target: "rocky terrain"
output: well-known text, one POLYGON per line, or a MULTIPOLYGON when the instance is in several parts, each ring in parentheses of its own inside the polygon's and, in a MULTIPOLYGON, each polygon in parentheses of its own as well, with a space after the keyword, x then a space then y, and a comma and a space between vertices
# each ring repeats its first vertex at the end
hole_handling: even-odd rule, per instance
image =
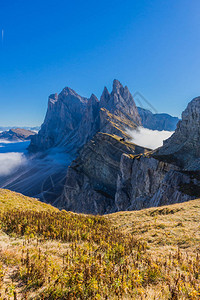
POLYGON ((200 155, 199 151, 200 135, 199 129, 200 111, 200 98, 195 98, 188 106, 182 115, 182 119, 178 124, 174 134, 164 142, 164 146, 154 151, 140 147, 130 142, 127 129, 137 130, 137 126, 141 126, 142 122, 133 98, 127 87, 123 87, 119 80, 114 80, 111 93, 105 88, 99 101, 93 93, 89 99, 82 97, 70 88, 65 88, 59 95, 54 94, 49 97, 48 108, 44 122, 38 134, 32 137, 29 149, 30 160, 28 164, 11 177, 4 179, 0 179, 0 186, 21 192, 27 195, 37 197, 46 202, 50 203, 59 208, 79 212, 101 214, 122 210, 132 210, 186 201, 200 197, 199 159, 200 155))
POLYGON ((32 138, 29 150, 31 152, 43 151, 55 147, 63 147, 65 151, 72 153, 78 150, 98 132, 103 132, 117 134, 122 137, 128 137, 126 133, 126 128, 133 129, 142 124, 133 98, 127 87, 123 87, 121 83, 117 80, 113 80, 113 89, 111 93, 105 88, 99 101, 93 93, 89 99, 80 96, 76 92, 69 88, 65 88, 59 95, 55 94, 49 96, 48 107, 46 116, 38 135, 32 138))
POLYGON ((122 140, 119 136, 102 133, 98 133, 84 146, 76 160, 74 160, 68 169, 64 186, 64 190, 60 201, 58 207, 73 211, 85 213, 102 214, 116 210, 115 205, 115 198, 117 179, 118 174, 120 170, 120 159, 123 153, 132 154, 144 153, 149 150, 122 140))
POLYGON ((169 139, 165 141, 163 147, 156 151, 156 155, 166 158, 170 156, 176 163, 186 170, 195 171, 200 171, 200 125, 199 127, 200 121, 200 97, 196 97, 190 102, 185 110, 182 114, 182 120, 178 122, 177 128, 175 132, 169 139))
POLYGON ((146 128, 153 130, 157 130, 161 131, 163 130, 170 131, 174 131, 179 120, 177 117, 172 117, 171 115, 164 113, 160 113, 154 114, 150 111, 146 109, 139 107, 138 106, 138 111, 141 118, 142 125, 145 129, 146 128))
POLYGON ((37 133, 33 131, 20 128, 15 128, 7 131, 4 131, 0 133, 0 139, 6 140, 9 141, 21 141, 30 140, 32 136, 33 136, 37 133))
MULTIPOLYGON (((73 160, 77 157, 80 150, 96 133, 101 132, 111 134, 115 134, 123 139, 129 140, 126 128, 133 130, 137 128, 137 124, 141 125, 140 118, 134 100, 127 87, 123 87, 119 81, 114 80, 113 85, 113 89, 110 94, 105 87, 100 100, 100 102, 93 93, 89 99, 79 96, 76 92, 69 88, 65 88, 59 95, 55 94, 49 97, 47 113, 39 134, 33 137, 29 149, 29 163, 15 174, 7 178, 0 178, 0 187, 7 188, 20 192, 30 196, 37 197, 46 202, 49 202, 56 206, 60 206, 60 197, 63 192, 66 175, 68 167, 73 160)), ((123 144, 123 140, 118 142, 123 144)))
POLYGON ((178 123, 177 128, 172 136, 164 142, 164 146, 147 155, 131 157, 130 155, 122 155, 120 166, 120 173, 118 177, 117 190, 115 197, 115 204, 119 210, 128 210, 140 209, 146 207, 157 206, 174 203, 183 202, 200 196, 200 154, 199 150, 200 142, 200 132, 199 128, 200 114, 200 97, 192 100, 182 114, 182 120, 178 123))
MULTIPOLYGON (((179 122, 176 130, 172 137, 165 141, 164 146, 157 150, 147 152, 141 149, 137 152, 122 152, 120 164, 116 173, 110 168, 111 174, 115 174, 115 181, 110 175, 105 169, 98 168, 100 160, 106 169, 106 159, 107 155, 102 151, 101 153, 103 158, 99 159, 99 153, 93 156, 94 149, 90 144, 86 144, 84 150, 68 170, 64 191, 62 198, 62 206, 74 211, 89 212, 98 213, 125 210, 136 210, 149 207, 182 202, 200 197, 199 152, 199 139, 200 97, 191 101, 182 115, 182 121, 179 122), (106 190, 96 188, 94 193, 95 177, 92 171, 90 171, 90 165, 93 171, 97 170, 99 185, 106 190), (103 183, 101 176, 109 185, 109 180, 116 184, 111 187, 103 183), (85 151, 87 157, 91 157, 91 160, 83 159, 85 151)), ((95 148, 98 148, 102 141, 95 141, 95 148)), ((107 161, 112 161, 109 156, 107 161)))

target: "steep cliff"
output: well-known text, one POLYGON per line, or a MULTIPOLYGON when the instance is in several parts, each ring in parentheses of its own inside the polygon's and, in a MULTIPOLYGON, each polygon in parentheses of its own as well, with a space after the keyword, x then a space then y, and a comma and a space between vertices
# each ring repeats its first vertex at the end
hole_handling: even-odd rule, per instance
POLYGON ((65 152, 75 155, 80 148, 98 132, 106 132, 112 134, 117 134, 120 136, 128 138, 126 131, 127 128, 132 129, 136 128, 138 124, 141 125, 141 120, 133 98, 127 87, 123 87, 121 83, 117 80, 113 80, 113 88, 111 93, 105 88, 99 101, 93 93, 89 99, 82 97, 68 87, 64 89, 59 95, 55 94, 49 96, 48 107, 46 116, 38 135, 33 137, 29 148, 29 152, 35 152, 42 151, 56 147, 62 147, 65 152))
POLYGON ((169 139, 165 141, 163 147, 160 148, 155 154, 164 158, 169 156, 175 161, 183 168, 187 170, 200 170, 200 125, 199 127, 200 121, 200 97, 196 97, 190 102, 185 110, 182 114, 182 119, 177 125, 177 127, 174 133, 169 139))
POLYGON ((200 131, 199 127, 200 121, 200 97, 191 100, 186 109, 182 114, 182 119, 178 124, 174 134, 169 139, 165 141, 163 147, 147 155, 135 156, 122 155, 120 166, 120 171, 117 183, 117 191, 115 197, 115 204, 118 210, 130 210, 141 209, 146 207, 157 206, 181 202, 196 198, 200 196, 200 135, 200 131))
POLYGON ((175 165, 161 161, 150 156, 145 156, 133 157, 123 154, 120 163, 120 171, 117 182, 117 189, 115 197, 115 204, 118 211, 123 210, 136 210, 151 207, 182 202, 194 199, 200 196, 200 178, 197 173, 185 172, 175 165))
POLYGON ((89 99, 82 97, 70 88, 65 88, 59 95, 54 94, 49 97, 47 113, 43 124, 38 134, 32 140, 29 149, 30 156, 27 164, 20 169, 14 174, 8 178, 0 178, 0 186, 9 188, 31 196, 37 197, 56 206, 60 206, 60 196, 63 192, 66 174, 68 167, 74 159, 78 156, 83 146, 91 140, 98 132, 102 132, 110 134, 115 134, 119 137, 129 139, 126 129, 135 129, 140 122, 140 118, 134 101, 127 87, 123 87, 119 81, 114 80, 111 94, 105 87, 100 102, 93 93, 89 99))
POLYGON ((67 136, 76 129, 77 129, 82 119, 88 100, 87 98, 82 97, 70 88, 66 87, 62 91, 59 95, 55 94, 50 95, 48 102, 48 107, 45 119, 38 134, 32 138, 29 150, 31 152, 43 151, 56 146, 67 136))
POLYGON ((119 172, 121 154, 126 153, 130 153, 135 154, 147 151, 143 148, 128 142, 117 136, 103 133, 99 133, 83 147, 77 159, 74 160, 68 169, 63 193, 60 201, 58 207, 77 212, 101 214, 116 210, 114 201, 116 189, 117 176, 119 172))
POLYGON ((130 120, 130 121, 135 123, 136 127, 141 125, 141 119, 140 117, 135 103, 133 97, 129 91, 127 86, 123 87, 121 83, 117 80, 115 79, 113 82, 113 89, 111 93, 111 95, 108 91, 106 87, 105 87, 102 95, 100 101, 100 107, 107 109, 110 113, 121 118, 121 119, 130 120))

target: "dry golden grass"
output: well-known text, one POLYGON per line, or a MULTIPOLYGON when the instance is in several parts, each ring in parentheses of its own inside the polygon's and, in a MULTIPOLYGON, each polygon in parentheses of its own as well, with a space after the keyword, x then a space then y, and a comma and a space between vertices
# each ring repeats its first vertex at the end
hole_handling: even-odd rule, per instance
POLYGON ((154 208, 145 209, 138 211, 125 211, 107 215, 107 217, 112 223, 115 226, 125 233, 131 233, 139 240, 147 242, 147 247, 151 253, 155 252, 155 256, 159 253, 165 255, 167 251, 176 250, 179 245, 179 248, 188 252, 200 251, 200 199, 187 202, 154 208))
POLYGON ((131 212, 120 212, 103 217, 77 214, 60 211, 50 206, 19 194, 4 190, 0 190, 0 227, 0 300, 41 299, 45 300, 64 299, 96 300, 100 299, 119 300, 141 299, 152 300, 158 299, 165 300, 196 300, 200 299, 200 237, 199 233, 200 209, 200 200, 195 200, 185 203, 131 212))
POLYGON ((59 210, 52 206, 48 204, 43 203, 40 201, 36 199, 29 197, 23 195, 19 193, 13 192, 9 190, 4 189, 0 189, 0 212, 15 208, 16 209, 23 210, 42 211, 59 211, 59 210))

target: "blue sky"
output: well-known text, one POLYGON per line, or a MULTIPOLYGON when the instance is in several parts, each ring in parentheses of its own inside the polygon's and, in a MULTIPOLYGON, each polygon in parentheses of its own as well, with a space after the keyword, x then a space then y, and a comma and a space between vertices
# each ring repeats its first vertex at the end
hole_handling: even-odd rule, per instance
POLYGON ((167 112, 171 114, 180 116, 182 111, 193 97, 200 95, 200 0, 167 0, 144 0, 102 1, 34 0, 0 0, 0 29, 4 31, 4 37, 0 44, 0 126, 12 125, 23 126, 41 125, 46 112, 48 95, 55 92, 60 92, 65 86, 69 86, 83 96, 89 97, 93 92, 99 98, 105 85, 110 89, 114 78, 119 79, 123 84, 128 86, 133 95, 138 90, 155 107, 158 112, 167 112))

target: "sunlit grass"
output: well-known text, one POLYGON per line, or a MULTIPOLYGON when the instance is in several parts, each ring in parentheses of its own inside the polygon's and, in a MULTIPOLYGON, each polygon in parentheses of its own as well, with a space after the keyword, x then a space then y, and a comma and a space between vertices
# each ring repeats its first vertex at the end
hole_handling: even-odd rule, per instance
POLYGON ((0 237, 0 245, 2 245, 0 264, 0 286, 2 299, 63 299, 200 299, 200 260, 198 250, 199 238, 198 234, 200 201, 194 201, 187 203, 160 208, 154 208, 137 212, 122 212, 103 217, 71 213, 64 211, 59 211, 35 200, 28 198, 29 203, 21 204, 27 199, 19 194, 5 191, 5 202, 1 201, 1 212, 0 221, 2 233, 0 237))

